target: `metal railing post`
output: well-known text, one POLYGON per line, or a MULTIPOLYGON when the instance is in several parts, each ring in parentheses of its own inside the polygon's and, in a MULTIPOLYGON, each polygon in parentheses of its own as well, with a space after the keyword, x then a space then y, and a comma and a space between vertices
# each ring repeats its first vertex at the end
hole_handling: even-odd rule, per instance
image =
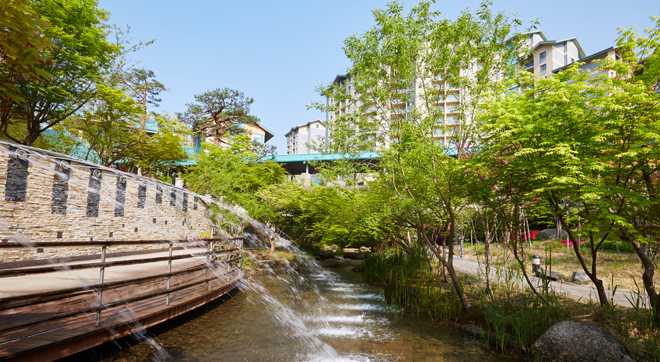
MULTIPOLYGON (((209 254, 207 258, 206 283, 207 291, 208 293, 210 290, 210 280, 209 278, 210 266, 212 262, 213 255, 209 254)), ((214 242, 210 240, 209 245, 209 252, 213 251, 214 247, 214 242)))
MULTIPOLYGON (((173 245, 174 244, 170 243, 169 248, 169 255, 170 259, 168 262, 168 274, 172 274, 172 261, 171 259, 173 255, 173 245)), ((171 275, 168 275, 167 282, 167 290, 170 290, 171 286, 171 275)), ((166 298, 166 305, 170 305, 170 293, 167 293, 166 298)))
MULTIPOLYGON (((100 266, 100 277, 98 295, 98 308, 96 315, 96 326, 99 327, 101 322, 101 311, 103 295, 104 272, 105 268, 104 266, 100 266)), ((103 246, 101 254, 101 263, 105 263, 107 246, 103 246)))

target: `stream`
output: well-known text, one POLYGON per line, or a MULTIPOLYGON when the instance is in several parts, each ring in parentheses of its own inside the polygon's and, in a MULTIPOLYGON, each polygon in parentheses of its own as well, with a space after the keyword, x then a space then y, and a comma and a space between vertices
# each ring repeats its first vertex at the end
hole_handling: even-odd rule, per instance
POLYGON ((156 348, 144 341, 100 357, 101 362, 156 361, 503 361, 509 359, 493 352, 483 343, 443 325, 434 325, 428 316, 417 316, 392 310, 385 304, 382 286, 365 282, 361 275, 344 268, 328 270, 316 266, 309 272, 253 276, 234 297, 208 311, 157 334, 154 340, 163 348, 156 348))

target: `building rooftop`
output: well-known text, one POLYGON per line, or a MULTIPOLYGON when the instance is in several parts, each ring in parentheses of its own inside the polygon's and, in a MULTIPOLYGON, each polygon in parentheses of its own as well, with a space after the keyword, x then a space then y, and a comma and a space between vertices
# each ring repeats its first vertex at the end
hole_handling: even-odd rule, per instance
MULTIPOLYGON (((617 48, 613 46, 606 49, 597 52, 579 59, 575 61, 577 62, 581 62, 592 61, 596 59, 600 59, 599 57, 604 54, 610 51, 611 50, 617 49, 617 48)), ((565 69, 572 65, 574 63, 571 63, 561 67, 554 70, 553 69, 553 73, 556 73, 565 69)))

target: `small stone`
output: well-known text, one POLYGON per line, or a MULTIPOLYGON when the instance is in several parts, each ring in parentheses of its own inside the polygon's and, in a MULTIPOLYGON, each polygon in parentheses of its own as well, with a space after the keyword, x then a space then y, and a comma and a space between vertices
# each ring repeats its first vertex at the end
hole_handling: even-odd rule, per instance
POLYGON ((575 282, 582 283, 586 284, 591 282, 591 280, 585 272, 573 272, 572 280, 575 282))
POLYGON ((535 272, 536 276, 540 278, 545 274, 545 276, 553 281, 556 281, 563 280, 564 276, 560 273, 557 272, 544 269, 540 269, 539 271, 535 272))

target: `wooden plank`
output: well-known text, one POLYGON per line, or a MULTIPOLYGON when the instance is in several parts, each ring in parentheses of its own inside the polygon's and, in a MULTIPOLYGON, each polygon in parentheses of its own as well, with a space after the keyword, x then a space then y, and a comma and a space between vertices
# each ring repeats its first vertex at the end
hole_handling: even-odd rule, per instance
POLYGON ((93 318, 84 319, 80 316, 71 320, 74 324, 69 325, 64 328, 44 332, 40 335, 29 338, 18 338, 18 341, 0 344, 0 358, 15 361, 50 361, 70 355, 114 339, 120 338, 177 316, 211 301, 233 289, 243 277, 241 270, 235 270, 236 276, 221 283, 214 280, 212 290, 208 293, 203 285, 194 290, 194 288, 184 291, 185 296, 180 296, 169 306, 164 305, 164 298, 142 301, 131 306, 131 310, 136 313, 134 318, 130 318, 121 310, 124 306, 115 308, 112 315, 103 318, 101 327, 95 327, 93 318))
POLYGON ((100 289, 107 290, 133 284, 157 279, 169 276, 174 276, 197 270, 207 270, 207 265, 200 265, 194 267, 168 273, 138 278, 121 280, 113 282, 106 282, 102 284, 91 284, 73 288, 63 289, 39 293, 21 295, 12 297, 0 298, 0 314, 5 310, 11 308, 15 308, 27 305, 32 305, 60 300, 71 296, 76 293, 92 293, 96 290, 100 289))
POLYGON ((104 241, 67 241, 45 242, 28 242, 24 243, 8 242, 0 243, 0 249, 34 248, 63 247, 99 247, 108 246, 131 245, 142 245, 165 244, 174 244, 198 242, 206 243, 212 241, 231 241, 245 239, 242 237, 232 237, 230 238, 220 238, 198 239, 172 240, 151 240, 121 241, 112 240, 104 241))
MULTIPOLYGON (((158 283, 151 281, 125 287, 120 290, 114 290, 104 295, 104 302, 102 306, 98 306, 95 292, 77 298, 73 298, 66 303, 61 301, 49 303, 40 306, 38 312, 34 312, 32 305, 10 310, 0 317, 0 330, 9 330, 17 328, 24 328, 31 325, 88 313, 94 313, 99 310, 101 311, 141 300, 168 294, 207 282, 206 270, 197 270, 188 275, 179 275, 169 289, 166 289, 167 276, 158 283)), ((224 269, 220 264, 213 269, 224 269)), ((217 277, 230 274, 231 271, 217 277)))
MULTIPOLYGON (((67 270, 76 270, 117 266, 125 266, 142 264, 174 260, 179 260, 206 256, 210 255, 230 253, 241 249, 233 248, 235 249, 229 249, 217 251, 210 251, 192 254, 151 258, 122 260, 116 261, 76 264, 68 265, 67 270)), ((61 266, 51 266, 47 267, 42 267, 23 269, 0 270, 0 278, 21 276, 26 275, 50 273, 62 271, 61 266)))

